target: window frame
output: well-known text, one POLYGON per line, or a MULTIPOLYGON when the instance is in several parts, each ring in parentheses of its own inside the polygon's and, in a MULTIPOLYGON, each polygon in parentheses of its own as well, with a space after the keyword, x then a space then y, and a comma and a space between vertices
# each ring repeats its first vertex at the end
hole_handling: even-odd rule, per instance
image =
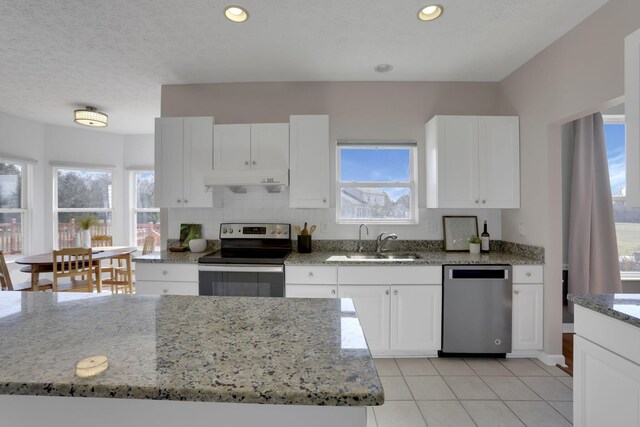
POLYGON ((53 192, 52 196, 53 214, 52 220, 53 230, 53 248, 59 248, 59 232, 58 223, 59 213, 100 213, 105 212, 111 214, 111 226, 113 235, 114 223, 114 210, 116 191, 116 171, 108 166, 100 167, 102 166, 75 164, 71 165, 60 164, 52 166, 53 182, 53 192), (67 170, 90 171, 107 173, 111 175, 111 194, 110 198, 111 208, 58 208, 58 170, 67 170))
MULTIPOLYGON (((612 124, 620 124, 625 125, 625 135, 626 133, 626 117, 624 114, 620 115, 603 115, 603 125, 612 124)), ((624 271, 620 270, 621 280, 640 280, 640 271, 624 271)), ((615 195, 612 194, 612 202, 621 201, 626 201, 628 196, 615 195)), ((625 163, 627 163, 626 160, 627 153, 625 149, 625 163)), ((625 147, 626 149, 626 142, 625 147)), ((615 218, 614 223, 615 225, 615 218)), ((625 185, 626 188, 626 182, 625 185)))
POLYGON ((374 224, 401 225, 413 225, 418 224, 419 220, 418 215, 418 190, 417 143, 414 141, 392 141, 386 140, 382 141, 370 140, 361 141, 357 140, 338 140, 336 146, 335 154, 336 160, 336 179, 335 183, 336 205, 336 224, 359 224, 363 223, 374 224), (409 182, 376 182, 340 181, 341 173, 341 149, 345 147, 352 149, 400 149, 404 148, 409 149, 409 182), (410 207, 409 209, 410 217, 407 219, 386 219, 368 218, 346 219, 341 217, 342 206, 341 187, 362 188, 409 188, 410 207))
POLYGON ((0 162, 21 166, 21 186, 20 190, 21 194, 20 203, 21 208, 0 208, 0 213, 14 214, 19 213, 21 216, 21 241, 22 249, 19 255, 8 255, 7 263, 14 259, 31 254, 31 246, 30 242, 31 235, 30 231, 31 217, 31 212, 30 208, 31 202, 31 181, 33 170, 32 163, 25 160, 21 160, 9 157, 0 156, 0 162))
MULTIPOLYGON (((129 195, 130 193, 129 204, 130 208, 129 213, 130 226, 129 231, 129 239, 131 246, 136 247, 140 250, 143 248, 137 244, 137 214, 147 212, 156 213, 160 215, 160 207, 150 208, 138 208, 137 203, 138 199, 137 194, 138 189, 137 186, 137 175, 143 173, 154 173, 154 183, 155 181, 155 171, 152 169, 129 169, 129 195)), ((156 243, 154 249, 160 247, 161 243, 161 237, 156 243)))

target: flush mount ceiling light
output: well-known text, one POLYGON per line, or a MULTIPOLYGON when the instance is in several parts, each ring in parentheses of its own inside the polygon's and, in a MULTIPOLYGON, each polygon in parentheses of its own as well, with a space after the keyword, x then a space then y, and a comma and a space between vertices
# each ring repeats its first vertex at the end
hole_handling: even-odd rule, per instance
POLYGON ((241 7, 237 6, 228 6, 224 11, 226 18, 233 22, 239 23, 243 22, 247 20, 249 16, 247 11, 241 7))
POLYGON ((439 5, 429 5, 419 10, 418 15, 418 19, 425 21, 431 21, 436 19, 440 17, 443 12, 443 7, 439 5))
POLYGON ((96 108, 88 106, 84 109, 79 109, 74 111, 74 122, 82 125, 96 127, 106 127, 108 124, 108 116, 105 114, 96 110, 96 108))
POLYGON ((379 73, 385 73, 389 72, 393 70, 393 66, 390 64, 379 64, 374 67, 374 70, 379 73))

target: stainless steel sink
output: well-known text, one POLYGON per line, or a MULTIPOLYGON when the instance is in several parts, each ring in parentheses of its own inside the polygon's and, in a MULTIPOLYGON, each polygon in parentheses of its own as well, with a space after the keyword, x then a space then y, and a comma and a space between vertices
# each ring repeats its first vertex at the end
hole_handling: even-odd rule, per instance
POLYGON ((348 259, 356 261, 364 261, 368 260, 375 261, 383 261, 387 260, 400 261, 413 261, 420 258, 420 256, 416 254, 412 253, 407 254, 403 253, 385 253, 381 254, 355 254, 347 255, 348 259))

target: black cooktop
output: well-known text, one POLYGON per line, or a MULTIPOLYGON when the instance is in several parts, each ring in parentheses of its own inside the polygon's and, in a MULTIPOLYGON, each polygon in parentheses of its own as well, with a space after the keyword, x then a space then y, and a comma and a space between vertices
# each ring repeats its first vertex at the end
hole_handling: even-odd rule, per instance
POLYGON ((199 258, 199 264, 271 264, 280 265, 284 263, 284 261, 290 252, 290 250, 271 250, 253 250, 249 251, 245 250, 241 251, 231 250, 230 251, 222 250, 214 252, 199 258))

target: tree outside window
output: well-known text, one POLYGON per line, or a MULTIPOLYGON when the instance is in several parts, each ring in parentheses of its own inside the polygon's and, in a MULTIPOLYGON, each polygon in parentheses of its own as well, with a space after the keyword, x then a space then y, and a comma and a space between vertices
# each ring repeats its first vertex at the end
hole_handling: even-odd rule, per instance
POLYGON ((12 259, 22 255, 24 246, 23 219, 26 211, 23 200, 23 174, 25 170, 24 165, 18 163, 6 162, 0 161, 0 248, 7 259, 12 259))
POLYGON ((135 203, 133 213, 133 219, 136 245, 140 248, 142 248, 146 237, 151 236, 154 238, 155 250, 159 250, 160 244, 160 210, 155 205, 155 190, 154 173, 150 171, 135 172, 134 176, 135 196, 135 203))

